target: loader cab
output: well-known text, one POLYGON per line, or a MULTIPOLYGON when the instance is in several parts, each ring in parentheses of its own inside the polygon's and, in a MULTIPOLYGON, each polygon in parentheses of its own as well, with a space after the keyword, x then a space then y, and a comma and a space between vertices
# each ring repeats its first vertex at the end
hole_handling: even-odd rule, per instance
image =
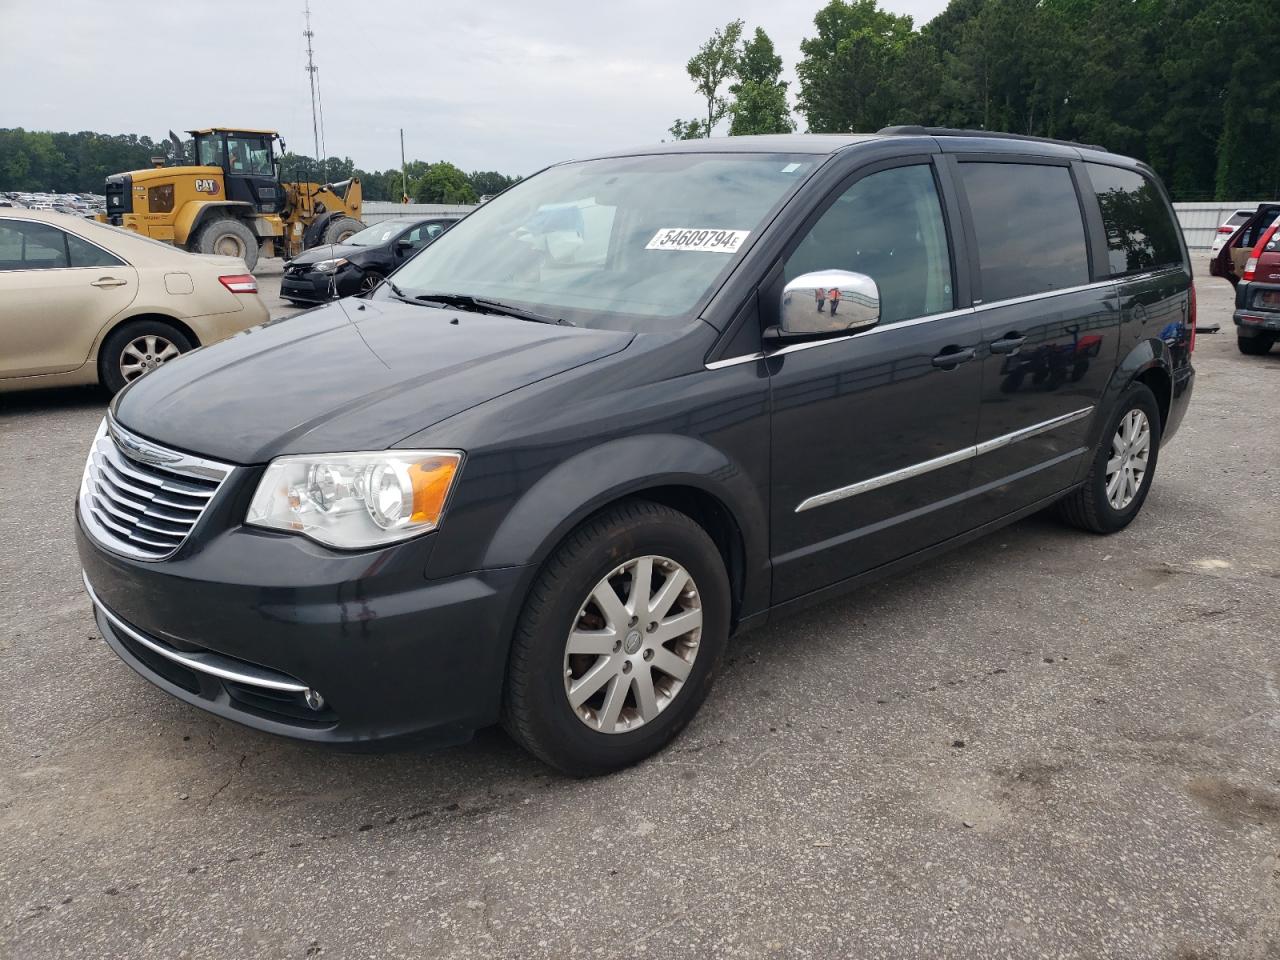
POLYGON ((251 203, 260 214, 276 214, 283 209, 285 197, 278 178, 277 163, 273 148, 277 135, 274 131, 214 129, 191 131, 194 142, 195 159, 199 165, 220 167, 224 174, 226 200, 251 203))

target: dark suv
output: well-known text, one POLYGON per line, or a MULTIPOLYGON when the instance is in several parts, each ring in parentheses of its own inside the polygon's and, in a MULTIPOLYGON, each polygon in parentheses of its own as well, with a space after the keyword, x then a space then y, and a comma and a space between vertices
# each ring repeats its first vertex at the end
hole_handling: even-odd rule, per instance
POLYGON ((497 720, 543 760, 574 774, 600 773, 641 759, 672 739, 703 702, 730 634, 887 574, 1056 503, 1069 523, 1103 534, 1131 523, 1149 491, 1161 444, 1176 431, 1191 397, 1195 307, 1187 255, 1163 187, 1141 163, 1081 145, 948 130, 893 128, 874 135, 748 137, 679 142, 550 167, 480 207, 363 300, 348 300, 249 331, 141 377, 117 398, 92 447, 78 504, 79 552, 103 637, 132 668, 179 699, 259 729, 315 741, 459 741, 497 720))

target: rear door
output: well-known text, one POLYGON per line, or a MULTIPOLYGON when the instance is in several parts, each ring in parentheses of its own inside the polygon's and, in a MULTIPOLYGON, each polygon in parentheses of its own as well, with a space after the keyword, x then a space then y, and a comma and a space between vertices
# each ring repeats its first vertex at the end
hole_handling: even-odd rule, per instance
MULTIPOLYGON (((942 173, 928 156, 852 175, 801 228, 775 279, 762 293, 762 311, 775 310, 783 283, 806 273, 837 268, 869 275, 879 286, 882 319, 877 327, 847 336, 789 346, 767 355, 772 401, 772 473, 771 526, 775 603, 805 594, 952 537, 968 526, 960 505, 968 489, 971 453, 977 427, 980 364, 974 360, 981 335, 972 309, 957 309, 951 224, 959 218, 942 187, 942 173)), ((829 300, 815 309, 837 310, 829 300)))
POLYGON ((68 372, 84 364, 101 327, 133 301, 139 287, 135 270, 113 254, 77 236, 40 221, 0 218, 0 377, 17 377, 68 372))
POLYGON ((1087 429, 1114 367, 1118 341, 1118 307, 1113 283, 1094 280, 1082 201, 1083 171, 1076 171, 1069 159, 1002 157, 995 159, 962 157, 956 163, 974 268, 975 302, 982 329, 982 390, 970 512, 979 524, 1032 505, 1068 487, 1085 452, 1087 429))

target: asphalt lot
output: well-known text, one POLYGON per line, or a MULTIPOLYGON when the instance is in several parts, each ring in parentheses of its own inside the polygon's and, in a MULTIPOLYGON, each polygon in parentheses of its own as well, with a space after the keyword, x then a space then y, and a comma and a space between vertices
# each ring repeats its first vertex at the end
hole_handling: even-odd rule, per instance
POLYGON ((1197 391, 1182 431, 1162 455, 1154 488, 1140 519, 1123 534, 1099 539, 1035 517, 897 578, 744 636, 732 648, 711 700, 681 739, 657 758, 610 778, 578 782, 558 778, 492 730, 463 747, 433 754, 348 755, 271 738, 206 716, 149 686, 113 655, 97 635, 72 543, 72 500, 104 399, 93 390, 0 397, 0 885, 0 957, 450 957, 1045 957, 1213 960, 1280 957, 1280 523, 1274 503, 1280 471, 1280 351, 1257 359, 1236 352, 1225 281, 1199 281, 1200 311, 1223 322, 1224 333, 1199 339, 1197 391))

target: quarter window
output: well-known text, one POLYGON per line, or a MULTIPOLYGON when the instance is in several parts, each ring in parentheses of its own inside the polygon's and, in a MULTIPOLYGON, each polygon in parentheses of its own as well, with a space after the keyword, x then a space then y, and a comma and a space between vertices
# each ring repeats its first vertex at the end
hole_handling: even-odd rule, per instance
POLYGON ((1182 263, 1182 252, 1177 237, 1177 227, 1164 200, 1151 181, 1138 172, 1096 163, 1087 163, 1086 167, 1100 206, 1107 243, 1110 277, 1182 263))
POLYGON ((60 230, 42 223, 10 220, 0 222, 0 271, 64 268, 68 266, 66 235, 60 230))
POLYGON ((821 216, 785 263, 785 282, 812 271, 839 269, 865 274, 876 281, 881 296, 881 324, 947 311, 954 307, 949 249, 940 200, 930 165, 922 164, 889 169, 862 178, 845 191, 821 216))
POLYGON ((977 241, 982 301, 989 303, 1087 284, 1090 280, 1085 231, 1079 204, 1069 169, 1063 166, 1008 163, 964 162, 958 166, 972 216, 977 241))

